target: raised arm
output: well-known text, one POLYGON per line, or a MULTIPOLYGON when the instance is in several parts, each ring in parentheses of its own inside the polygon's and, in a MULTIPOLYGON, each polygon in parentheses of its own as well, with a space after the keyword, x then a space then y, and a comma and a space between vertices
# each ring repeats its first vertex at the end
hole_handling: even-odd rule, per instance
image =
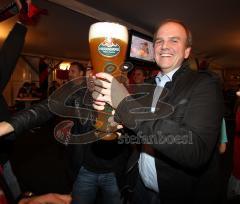
POLYGON ((50 111, 48 106, 48 102, 49 101, 45 100, 29 108, 22 111, 20 111, 10 118, 10 120, 6 121, 0 122, 0 136, 2 136, 14 131, 17 134, 21 134, 23 131, 36 127, 45 123, 49 120, 54 116, 50 111))
POLYGON ((15 66, 22 49, 23 46, 26 33, 27 30, 25 26, 20 23, 16 23, 11 31, 7 37, 0 51, 0 94, 3 91, 8 81, 15 66))

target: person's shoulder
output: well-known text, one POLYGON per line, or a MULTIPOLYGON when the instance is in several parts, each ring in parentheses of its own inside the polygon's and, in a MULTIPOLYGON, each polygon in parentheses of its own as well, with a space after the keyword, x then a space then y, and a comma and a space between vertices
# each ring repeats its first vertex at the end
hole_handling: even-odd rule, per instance
POLYGON ((220 77, 215 73, 213 71, 209 70, 199 70, 197 71, 201 79, 205 81, 207 80, 208 81, 213 81, 217 83, 220 83, 221 81, 220 77))
POLYGON ((197 87, 208 86, 209 88, 212 87, 215 89, 217 88, 215 87, 221 88, 221 81, 218 75, 213 72, 210 70, 197 70, 187 69, 185 73, 185 81, 192 81, 196 88, 197 87))
POLYGON ((197 70, 198 73, 202 75, 204 75, 208 77, 214 78, 218 78, 218 75, 214 72, 210 70, 197 70))
POLYGON ((191 72, 194 73, 195 73, 194 82, 192 83, 196 84, 193 86, 198 90, 203 90, 211 92, 211 91, 216 92, 216 89, 218 93, 220 93, 222 89, 222 86, 221 81, 217 74, 209 70, 195 70, 191 72))
POLYGON ((189 76, 194 77, 195 77, 197 81, 198 78, 201 82, 202 80, 205 81, 210 81, 208 80, 213 81, 211 80, 218 82, 220 82, 220 78, 217 74, 210 70, 198 70, 188 69, 187 72, 189 76))

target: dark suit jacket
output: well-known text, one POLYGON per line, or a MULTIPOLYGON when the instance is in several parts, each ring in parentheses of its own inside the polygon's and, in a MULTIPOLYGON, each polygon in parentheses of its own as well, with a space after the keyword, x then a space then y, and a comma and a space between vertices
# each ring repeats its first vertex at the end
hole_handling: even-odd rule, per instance
MULTIPOLYGON (((168 82, 165 86, 168 90, 167 94, 163 90, 161 99, 158 103, 159 110, 152 115, 157 119, 153 120, 139 119, 137 115, 130 112, 134 108, 139 108, 143 105, 136 100, 130 100, 131 96, 123 100, 117 108, 117 120, 122 122, 124 125, 143 137, 154 135, 155 141, 153 144, 149 144, 154 150, 154 154, 157 173, 160 197, 163 203, 210 203, 214 202, 218 195, 218 158, 217 145, 223 113, 223 99, 218 79, 208 72, 197 72, 189 69, 185 62, 180 69, 173 76, 172 82, 168 82), (159 118, 158 115, 164 112, 169 112, 169 106, 164 105, 163 101, 173 107, 173 112, 164 116, 159 118), (174 142, 171 138, 175 138, 174 142)), ((130 170, 138 158, 135 153, 129 163, 130 170)))

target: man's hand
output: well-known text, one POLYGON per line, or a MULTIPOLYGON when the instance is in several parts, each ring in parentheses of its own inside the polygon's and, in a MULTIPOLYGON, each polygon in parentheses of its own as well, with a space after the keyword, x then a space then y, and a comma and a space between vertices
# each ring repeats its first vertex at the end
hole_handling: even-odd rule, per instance
POLYGON ((0 122, 0 137, 9 133, 13 132, 14 130, 12 126, 12 125, 7 122, 3 121, 4 122, 0 122))
POLYGON ((32 3, 31 0, 14 0, 17 6, 19 11, 23 10, 25 13, 28 13, 29 5, 32 3))
POLYGON ((94 101, 93 107, 97 110, 103 110, 106 103, 107 103, 115 109, 116 109, 119 104, 123 99, 129 95, 128 91, 127 90, 124 85, 117 81, 112 75, 103 72, 101 73, 96 74, 96 78, 94 81, 94 90, 92 94, 94 101))
POLYGON ((24 24, 27 25, 36 25, 38 22, 41 14, 45 15, 47 14, 47 10, 45 9, 41 9, 34 5, 31 0, 15 0, 17 6, 19 10, 19 21, 24 24))
POLYGON ((40 196, 36 196, 29 198, 21 199, 19 203, 20 204, 42 204, 46 203, 51 204, 70 204, 71 200, 71 196, 69 195, 63 195, 51 193, 49 194, 48 194, 40 196))

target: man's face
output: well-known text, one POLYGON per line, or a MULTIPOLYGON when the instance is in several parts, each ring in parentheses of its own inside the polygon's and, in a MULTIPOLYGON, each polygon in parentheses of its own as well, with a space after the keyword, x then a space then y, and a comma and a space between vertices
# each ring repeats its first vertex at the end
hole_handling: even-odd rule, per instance
POLYGON ((71 65, 69 69, 69 73, 68 74, 69 80, 77 79, 78 78, 82 78, 83 76, 83 71, 79 71, 78 66, 76 65, 71 65))
POLYGON ((135 84, 139 84, 144 83, 145 77, 143 73, 143 71, 137 69, 134 71, 133 78, 135 84))
POLYGON ((156 40, 154 46, 154 55, 156 62, 161 69, 163 73, 167 73, 173 70, 181 65, 184 59, 188 58, 191 48, 186 46, 187 36, 187 35, 183 27, 177 23, 172 22, 168 22, 160 27, 157 32, 156 36, 156 40))

